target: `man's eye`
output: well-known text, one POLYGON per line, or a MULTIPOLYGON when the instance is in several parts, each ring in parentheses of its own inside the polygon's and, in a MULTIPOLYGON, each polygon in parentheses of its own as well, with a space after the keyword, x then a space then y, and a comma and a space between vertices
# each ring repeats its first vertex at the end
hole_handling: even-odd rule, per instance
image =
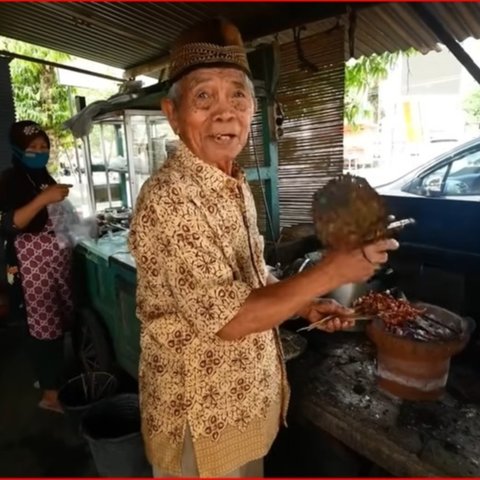
POLYGON ((208 93, 204 91, 200 91, 200 92, 196 94, 196 98, 201 99, 207 99, 208 97, 208 93))
POLYGON ((234 97, 239 98, 244 98, 246 97, 246 93, 242 90, 237 90, 236 92, 235 90, 234 97))

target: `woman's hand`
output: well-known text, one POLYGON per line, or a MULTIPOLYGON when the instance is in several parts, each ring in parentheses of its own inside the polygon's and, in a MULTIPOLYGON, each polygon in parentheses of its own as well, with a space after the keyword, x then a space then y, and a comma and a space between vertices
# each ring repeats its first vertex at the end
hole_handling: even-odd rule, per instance
POLYGON ((303 308, 298 314, 301 317, 307 319, 310 323, 314 323, 330 315, 332 318, 326 322, 321 324, 318 328, 325 331, 330 332, 347 329, 353 327, 356 321, 348 317, 354 314, 353 310, 346 308, 333 299, 319 299, 303 308))
POLYGON ((53 184, 44 189, 38 196, 44 206, 54 203, 62 202, 69 194, 69 190, 73 185, 61 184, 53 184))
POLYGON ((23 230, 31 221, 43 208, 52 203, 56 203, 62 201, 69 193, 69 188, 73 185, 55 184, 49 186, 35 197, 32 201, 20 208, 14 211, 13 222, 14 227, 18 230, 23 230))

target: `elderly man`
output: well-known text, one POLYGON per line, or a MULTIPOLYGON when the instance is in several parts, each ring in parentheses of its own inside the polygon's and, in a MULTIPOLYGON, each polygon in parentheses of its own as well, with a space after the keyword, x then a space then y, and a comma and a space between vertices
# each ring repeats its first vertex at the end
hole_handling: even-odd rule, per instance
MULTIPOLYGON (((255 107, 255 98, 246 56, 238 30, 233 25, 215 19, 193 28, 179 39, 172 53, 170 92, 161 107, 180 140, 178 150, 144 186, 138 199, 130 237, 130 246, 137 263, 137 296, 138 316, 142 323, 141 340, 140 383, 142 422, 147 454, 153 466, 155 476, 180 476, 233 477, 262 475, 262 457, 268 452, 287 409, 289 395, 277 326, 297 313, 313 321, 326 313, 340 316, 346 313, 339 305, 314 301, 320 296, 345 283, 365 280, 373 274, 376 267, 387 260, 386 251, 396 247, 395 242, 385 241, 366 247, 363 252, 333 253, 318 265, 288 280, 278 282, 267 276, 263 255, 263 242, 257 227, 253 197, 243 174, 234 161, 246 144, 255 107)), ((337 319, 325 327, 331 331, 350 324, 337 319)))

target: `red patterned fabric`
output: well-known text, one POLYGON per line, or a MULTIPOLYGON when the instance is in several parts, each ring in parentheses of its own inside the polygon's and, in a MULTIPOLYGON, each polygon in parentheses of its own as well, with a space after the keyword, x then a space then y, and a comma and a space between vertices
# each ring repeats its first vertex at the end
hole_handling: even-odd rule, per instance
POLYGON ((66 325, 71 321, 73 310, 71 283, 71 257, 72 251, 66 237, 56 233, 54 225, 58 224, 61 215, 58 209, 49 209, 49 218, 43 230, 38 234, 27 233, 18 235, 15 242, 24 295, 29 331, 32 336, 41 340, 52 340, 62 336, 66 325))

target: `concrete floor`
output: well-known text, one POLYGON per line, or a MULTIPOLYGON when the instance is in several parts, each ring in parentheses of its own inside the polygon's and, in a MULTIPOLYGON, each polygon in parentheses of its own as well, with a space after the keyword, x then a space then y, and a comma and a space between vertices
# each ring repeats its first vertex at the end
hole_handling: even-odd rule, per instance
POLYGON ((41 394, 33 385, 35 379, 25 346, 25 338, 23 330, 18 326, 0 326, 0 477, 12 476, 35 477, 91 477, 97 475, 87 444, 82 439, 69 425, 64 415, 42 410, 36 407, 41 394))
MULTIPOLYGON (((35 379, 25 346, 25 332, 19 327, 5 327, 0 324, 0 477, 98 477, 87 443, 70 425, 67 418, 63 415, 39 409, 37 405, 41 393, 33 386, 35 379)), ((359 457, 322 432, 297 429, 291 424, 289 429, 282 430, 265 462, 265 477, 355 476, 360 477, 389 476, 387 472, 372 470, 372 465, 359 457)), ((65 377, 72 378, 78 374, 72 361, 67 361, 68 367, 65 377)), ((125 389, 129 391, 132 384, 125 389)))

